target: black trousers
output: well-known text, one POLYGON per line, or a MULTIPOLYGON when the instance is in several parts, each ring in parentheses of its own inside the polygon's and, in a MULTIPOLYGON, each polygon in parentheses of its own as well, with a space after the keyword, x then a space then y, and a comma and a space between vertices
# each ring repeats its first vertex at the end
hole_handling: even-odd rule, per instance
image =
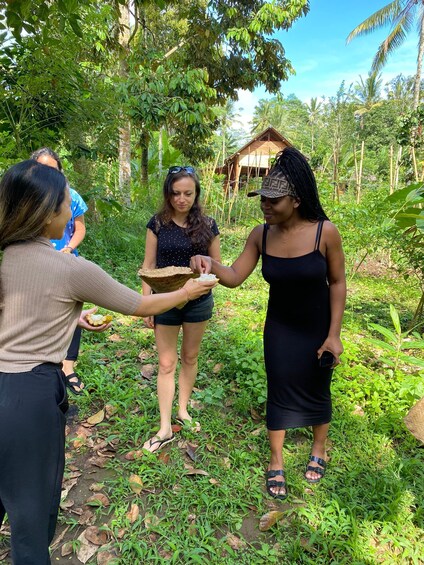
POLYGON ((35 367, 32 371, 20 373, 0 373, 0 526, 7 512, 11 530, 12 565, 50 565, 49 547, 54 535, 59 507, 62 481, 64 469, 65 415, 68 405, 64 376, 59 364, 45 363, 35 367))
POLYGON ((66 359, 67 360, 69 360, 76 361, 78 357, 81 338, 82 327, 77 326, 73 335, 72 340, 67 352, 66 359))

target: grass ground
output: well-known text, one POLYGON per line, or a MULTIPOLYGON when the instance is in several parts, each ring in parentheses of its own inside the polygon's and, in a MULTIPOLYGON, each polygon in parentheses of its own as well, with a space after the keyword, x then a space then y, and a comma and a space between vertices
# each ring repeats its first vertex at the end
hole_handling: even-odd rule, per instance
MULTIPOLYGON (((142 321, 116 315, 113 328, 108 335, 85 334, 78 370, 87 385, 87 394, 72 401, 80 411, 68 428, 65 492, 52 562, 57 564, 98 563, 142 564, 155 563, 236 565, 268 563, 291 564, 423 564, 424 450, 403 424, 403 417, 415 400, 424 395, 422 375, 417 367, 403 363, 395 370, 381 359, 379 348, 369 341, 373 333, 370 322, 391 328, 389 304, 394 303, 406 328, 418 298, 418 289, 391 275, 370 276, 364 271, 351 279, 343 335, 345 352, 342 365, 334 372, 333 390, 334 416, 328 444, 329 467, 325 478, 316 486, 308 485, 302 478, 310 447, 311 431, 304 429, 289 432, 285 449, 285 464, 290 497, 282 504, 268 497, 263 486, 268 454, 264 417, 265 381, 261 341, 268 289, 257 271, 239 289, 218 288, 215 292, 216 310, 203 343, 192 407, 193 417, 201 422, 201 432, 175 428, 177 440, 155 455, 136 453, 159 424, 155 385, 157 359, 152 332, 143 327, 142 321), (271 512, 277 522, 264 532, 259 529, 260 518, 271 512), (98 418, 89 424, 86 419, 96 413, 98 418)), ((231 229, 224 234, 226 260, 236 255, 244 236, 231 229)), ((122 263, 117 277, 128 282, 128 272, 135 272, 135 265, 127 264, 125 278, 122 263)), ((118 261, 112 257, 105 260, 111 272, 118 261)), ((7 536, 0 540, 0 556, 7 543, 7 536)))

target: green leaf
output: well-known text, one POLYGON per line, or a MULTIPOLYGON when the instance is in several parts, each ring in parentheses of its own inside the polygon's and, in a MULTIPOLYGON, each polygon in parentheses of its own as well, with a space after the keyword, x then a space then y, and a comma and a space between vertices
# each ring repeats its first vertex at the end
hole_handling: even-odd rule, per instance
POLYGON ((390 341, 388 342, 397 343, 398 341, 398 336, 392 331, 378 324, 374 323, 370 323, 369 326, 384 336, 390 341))
POLYGON ((390 313, 393 324, 398 335, 399 337, 401 334, 401 328, 399 316, 397 311, 395 307, 391 304, 390 305, 390 313))

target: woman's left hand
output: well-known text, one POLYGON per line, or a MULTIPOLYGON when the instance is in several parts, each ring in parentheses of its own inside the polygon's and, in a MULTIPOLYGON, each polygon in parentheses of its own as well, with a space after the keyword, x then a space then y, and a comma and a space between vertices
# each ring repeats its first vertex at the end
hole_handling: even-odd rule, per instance
POLYGON ((87 315, 94 314, 98 309, 98 307, 94 307, 86 310, 82 310, 78 323, 78 326, 86 330, 97 332, 102 332, 110 328, 112 324, 111 323, 103 324, 99 326, 94 326, 88 323, 87 318, 86 320, 87 315))
POLYGON ((320 358, 324 351, 328 351, 332 353, 335 357, 335 361, 332 367, 334 367, 341 363, 340 356, 343 352, 343 346, 341 341, 339 337, 334 337, 328 336, 327 338, 317 352, 318 356, 318 360, 320 358))

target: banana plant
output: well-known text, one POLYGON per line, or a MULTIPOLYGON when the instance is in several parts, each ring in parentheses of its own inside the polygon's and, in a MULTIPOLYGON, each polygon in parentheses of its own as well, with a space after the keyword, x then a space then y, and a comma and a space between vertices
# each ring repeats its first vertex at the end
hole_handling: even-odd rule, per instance
POLYGON ((424 359, 418 358, 410 355, 407 351, 414 350, 424 350, 424 341, 419 333, 410 330, 406 331, 402 331, 399 315, 395 307, 390 303, 390 314, 394 329, 389 329, 376 323, 370 323, 369 327, 382 335, 384 339, 372 338, 368 338, 367 341, 372 344, 377 346, 386 352, 380 359, 395 370, 396 370, 401 362, 413 366, 424 368, 424 359))

